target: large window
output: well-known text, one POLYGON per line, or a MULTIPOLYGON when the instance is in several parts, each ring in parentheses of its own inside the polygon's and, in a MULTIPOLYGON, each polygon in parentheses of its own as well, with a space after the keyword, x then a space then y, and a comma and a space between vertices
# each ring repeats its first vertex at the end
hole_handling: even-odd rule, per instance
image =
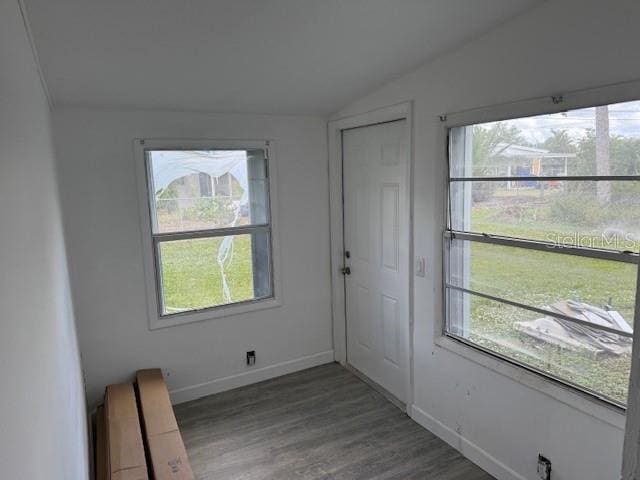
POLYGON ((446 335, 505 360, 622 406, 626 404, 630 368, 640 231, 640 101, 457 127, 449 129, 448 225, 445 234, 445 277, 446 335))
POLYGON ((143 148, 145 166, 147 227, 152 262, 154 291, 151 308, 157 310, 157 318, 184 317, 194 313, 211 312, 225 306, 244 305, 273 297, 272 238, 268 149, 264 145, 260 148, 157 148, 147 143, 143 148))

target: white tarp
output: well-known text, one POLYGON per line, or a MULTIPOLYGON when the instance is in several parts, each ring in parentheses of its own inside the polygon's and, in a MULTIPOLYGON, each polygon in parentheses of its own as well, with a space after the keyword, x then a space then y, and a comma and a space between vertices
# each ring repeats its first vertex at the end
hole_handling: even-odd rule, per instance
POLYGON ((234 177, 242 187, 244 192, 240 204, 247 203, 248 197, 247 152, 243 150, 216 150, 214 151, 152 151, 151 158, 154 185, 156 193, 166 188, 174 181, 182 177, 196 173, 205 173, 217 179, 227 173, 234 177))

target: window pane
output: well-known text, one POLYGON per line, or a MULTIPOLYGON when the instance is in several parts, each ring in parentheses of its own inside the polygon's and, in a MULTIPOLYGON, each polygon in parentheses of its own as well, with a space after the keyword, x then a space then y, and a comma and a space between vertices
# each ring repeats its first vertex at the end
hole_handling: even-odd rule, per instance
POLYGON ((267 166, 263 150, 154 150, 147 153, 153 193, 152 221, 154 233, 179 232, 269 223, 267 166))
POLYGON ((633 264, 563 254, 460 240, 451 240, 449 278, 449 284, 539 308, 547 309, 583 320, 594 322, 631 333, 633 325, 637 266, 633 264))
POLYGON ((640 251, 640 181, 528 181, 491 181, 451 182, 450 187, 451 211, 451 229, 522 238, 572 245, 620 250, 640 251))
MULTIPOLYGON (((635 177, 640 177, 640 101, 636 101, 454 128, 450 130, 449 169, 449 228, 453 230, 540 241, 561 245, 611 250, 640 252, 640 182, 635 177), (576 177, 607 177, 607 180, 580 180, 576 177), (551 180, 540 180, 535 177, 555 177, 551 180)), ((445 239, 447 247, 447 280, 450 285, 582 320, 594 326, 584 326, 452 289, 447 289, 447 331, 452 334, 622 403, 626 402, 631 341, 632 323, 634 315, 637 265, 565 254, 550 250, 537 250, 456 239, 445 239), (604 326, 622 331, 627 335, 608 334, 600 330, 604 326)))
POLYGON ((162 314, 167 315, 272 296, 270 263, 269 232, 261 231, 256 233, 222 237, 168 241, 159 243, 158 248, 163 299, 162 314))
POLYGON ((448 290, 449 332, 490 350, 579 386, 596 392, 622 404, 626 404, 631 358, 631 340, 626 338, 543 316, 529 311, 454 290, 448 290), (469 313, 464 322, 452 315, 463 304, 469 313), (602 345, 616 349, 615 353, 604 349, 602 345), (585 343, 584 338, 592 338, 590 343, 585 343))
POLYGON ((450 168, 452 177, 550 176, 617 175, 638 175, 640 171, 640 100, 606 106, 572 110, 566 112, 528 117, 456 128, 451 130, 451 155, 450 168))

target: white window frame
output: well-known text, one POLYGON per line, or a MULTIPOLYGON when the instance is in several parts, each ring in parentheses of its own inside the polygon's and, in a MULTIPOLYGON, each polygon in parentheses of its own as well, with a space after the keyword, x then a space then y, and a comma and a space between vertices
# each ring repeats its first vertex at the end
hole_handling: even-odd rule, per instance
POLYGON ((147 299, 148 328, 152 330, 257 311, 282 306, 282 297, 278 228, 277 173, 273 142, 268 140, 219 140, 197 139, 151 139, 134 139, 134 157, 136 168, 144 269, 147 299), (264 298, 188 311, 167 315, 160 315, 160 284, 152 230, 151 203, 151 194, 148 187, 148 171, 147 150, 264 150, 268 165, 270 228, 272 295, 264 298))
MULTIPOLYGON (((447 275, 445 234, 448 220, 448 185, 450 172, 447 167, 449 160, 449 132, 451 128, 537 115, 556 113, 569 110, 640 100, 640 81, 624 83, 519 101, 439 115, 439 119, 442 127, 439 137, 439 148, 442 162, 444 207, 441 253, 441 276, 438 286, 440 290, 441 314, 434 323, 434 344, 440 348, 456 354, 581 411, 619 429, 624 430, 626 408, 590 392, 501 356, 496 353, 453 338, 446 333, 446 293, 445 284, 447 275)), ((640 316, 640 268, 636 296, 636 319, 640 316)), ((634 330, 634 343, 633 356, 635 359, 640 327, 637 321, 634 330)))

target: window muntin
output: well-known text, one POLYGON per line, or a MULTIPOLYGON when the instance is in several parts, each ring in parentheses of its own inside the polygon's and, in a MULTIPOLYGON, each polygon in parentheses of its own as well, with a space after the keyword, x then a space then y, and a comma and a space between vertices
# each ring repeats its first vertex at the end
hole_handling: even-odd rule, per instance
POLYGON ((164 317, 273 297, 273 287, 268 163, 266 149, 204 150, 150 149, 145 152, 152 241, 154 249, 158 307, 159 316, 164 317))
POLYGON ((640 230, 640 101, 454 128, 449 131, 448 225, 445 234, 445 334, 623 406, 626 402, 626 386, 628 382, 640 230))

